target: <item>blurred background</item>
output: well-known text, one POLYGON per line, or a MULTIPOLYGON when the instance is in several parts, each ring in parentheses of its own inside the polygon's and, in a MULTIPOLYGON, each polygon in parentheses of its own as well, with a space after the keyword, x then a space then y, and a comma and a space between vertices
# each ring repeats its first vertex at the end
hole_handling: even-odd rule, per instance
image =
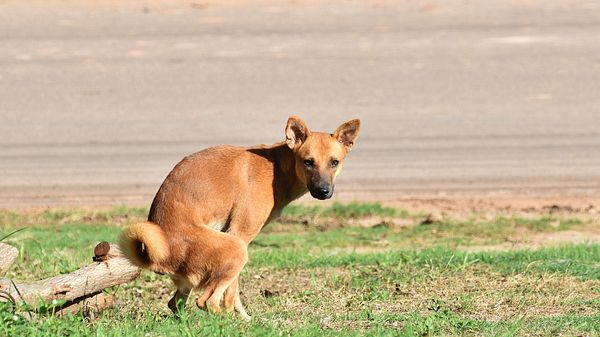
POLYGON ((362 133, 337 183, 335 199, 396 201, 404 198, 468 196, 599 196, 600 183, 600 1, 555 0, 551 1, 520 0, 472 1, 465 0, 343 1, 111 1, 0 0, 0 207, 70 204, 149 204, 165 176, 184 155, 215 144, 250 145, 282 141, 288 115, 299 114, 313 130, 332 131, 345 120, 362 118, 362 133))

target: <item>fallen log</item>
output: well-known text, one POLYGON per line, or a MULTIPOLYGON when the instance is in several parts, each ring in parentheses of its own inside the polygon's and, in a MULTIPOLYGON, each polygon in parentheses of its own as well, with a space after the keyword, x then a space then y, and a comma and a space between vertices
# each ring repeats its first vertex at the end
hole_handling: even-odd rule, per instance
POLYGON ((9 269, 16 259, 18 255, 18 250, 14 247, 4 243, 0 243, 0 276, 3 276, 9 269))
POLYGON ((85 298, 75 302, 68 302, 54 311, 55 315, 65 315, 69 313, 74 314, 80 312, 87 316, 96 313, 113 306, 114 302, 114 295, 106 294, 101 292, 94 295, 85 298))
POLYGON ((40 300, 47 303, 55 300, 66 302, 59 310, 77 311, 81 309, 96 307, 101 310, 112 305, 112 297, 105 296, 101 293, 103 289, 131 281, 139 276, 140 269, 132 264, 122 254, 117 245, 102 242, 95 247, 94 262, 71 273, 60 275, 34 282, 24 283, 5 278, 0 278, 0 301, 13 301, 17 303, 27 303, 31 305, 37 304, 40 300))

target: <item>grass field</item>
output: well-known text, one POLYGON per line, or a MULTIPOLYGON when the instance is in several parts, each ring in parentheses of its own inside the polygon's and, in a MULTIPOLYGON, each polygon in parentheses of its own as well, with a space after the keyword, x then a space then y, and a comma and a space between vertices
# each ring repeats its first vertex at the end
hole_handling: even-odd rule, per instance
MULTIPOLYGON (((461 336, 468 335, 501 336, 600 336, 600 243, 580 241, 574 242, 544 240, 568 234, 583 233, 598 226, 596 220, 584 217, 537 214, 523 216, 499 215, 491 218, 446 216, 434 221, 424 221, 425 216, 376 204, 355 204, 327 206, 295 206, 288 208, 278 222, 268 225, 250 247, 250 261, 242 274, 242 297, 253 319, 250 323, 227 315, 214 316, 191 307, 179 319, 172 316, 166 306, 173 289, 168 278, 145 271, 135 282, 106 290, 119 298, 115 307, 93 316, 76 315, 56 317, 17 310, 7 303, 0 303, 0 336, 98 335, 103 336, 204 336, 211 335, 234 336, 461 336)), ((123 207, 111 209, 48 210, 20 212, 0 211, 0 238, 20 228, 24 229, 3 240, 19 248, 20 257, 7 276, 19 280, 33 280, 68 272, 89 263, 95 243, 104 240, 115 242, 124 225, 144 218, 148 209, 123 207)))

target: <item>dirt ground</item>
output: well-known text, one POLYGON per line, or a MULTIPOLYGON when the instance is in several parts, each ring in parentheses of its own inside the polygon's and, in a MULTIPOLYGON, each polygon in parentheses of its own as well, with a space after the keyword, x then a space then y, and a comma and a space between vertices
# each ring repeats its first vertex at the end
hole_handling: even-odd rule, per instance
POLYGON ((582 215, 586 214, 593 216, 600 214, 600 197, 554 197, 544 196, 528 197, 513 195, 514 196, 494 197, 449 197, 427 198, 428 197, 414 198, 409 197, 386 203, 400 208, 415 212, 419 211, 426 212, 437 212, 448 213, 454 215, 492 212, 497 214, 504 213, 531 213, 535 214, 582 215))

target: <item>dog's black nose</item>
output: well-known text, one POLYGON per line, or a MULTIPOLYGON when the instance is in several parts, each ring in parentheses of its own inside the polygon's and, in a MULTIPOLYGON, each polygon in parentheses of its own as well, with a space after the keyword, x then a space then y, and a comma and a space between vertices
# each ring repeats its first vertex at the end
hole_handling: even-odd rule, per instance
POLYGON ((319 196, 326 197, 328 196, 330 192, 329 188, 325 187, 321 187, 323 188, 317 188, 317 192, 319 196))
POLYGON ((333 192, 333 186, 328 186, 320 187, 312 186, 314 187, 309 187, 310 194, 315 198, 322 200, 328 199, 332 196, 333 192))

